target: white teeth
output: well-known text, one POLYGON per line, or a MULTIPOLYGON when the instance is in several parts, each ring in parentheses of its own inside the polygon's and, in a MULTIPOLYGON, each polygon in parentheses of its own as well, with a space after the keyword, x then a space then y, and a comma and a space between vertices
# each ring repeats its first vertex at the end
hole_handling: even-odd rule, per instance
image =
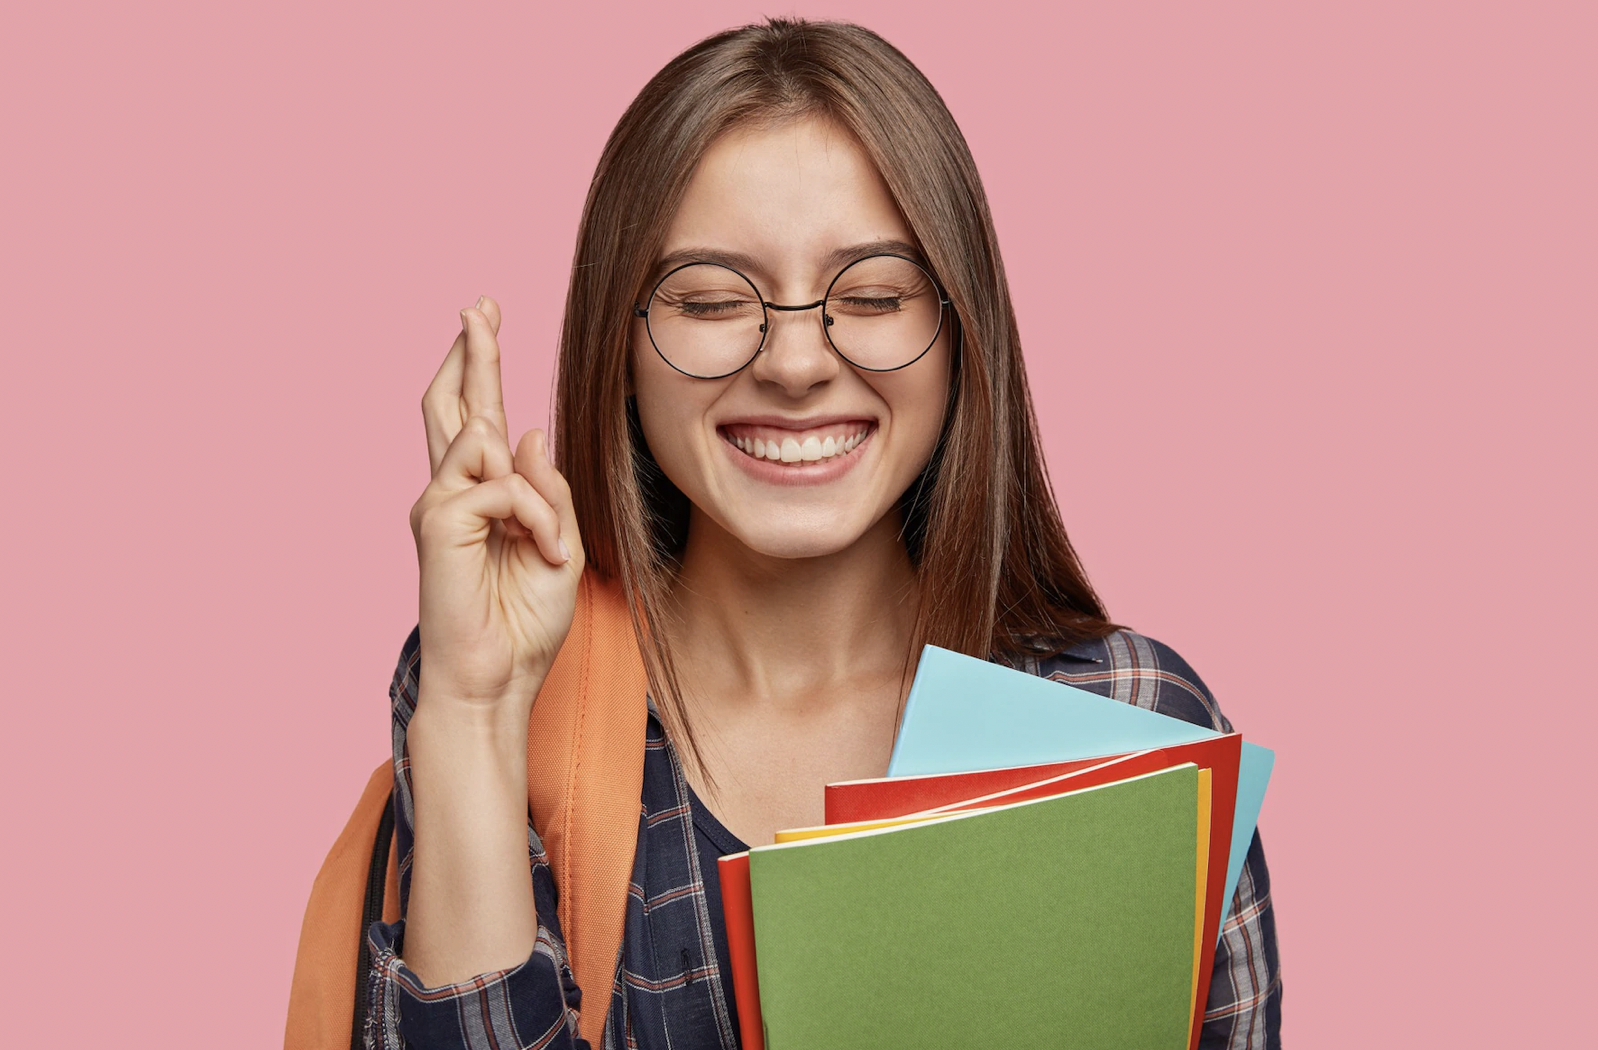
POLYGON ((852 452, 864 439, 870 428, 865 428, 857 433, 841 438, 830 434, 823 439, 811 436, 801 442, 793 438, 784 438, 780 443, 757 438, 731 437, 731 441, 738 449, 755 458, 787 463, 816 462, 852 452))

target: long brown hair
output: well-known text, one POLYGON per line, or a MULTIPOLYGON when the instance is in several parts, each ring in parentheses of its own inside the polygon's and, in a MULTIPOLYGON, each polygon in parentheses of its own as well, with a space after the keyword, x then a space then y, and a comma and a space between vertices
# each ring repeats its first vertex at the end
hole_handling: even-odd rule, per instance
POLYGON ((1051 651, 1114 631, 1067 538, 1042 458, 1014 313, 986 196, 966 142, 936 90, 903 54, 872 31, 851 23, 775 18, 708 37, 677 56, 649 81, 622 116, 603 149, 582 215, 561 337, 554 422, 558 467, 569 480, 590 570, 623 581, 653 695, 667 729, 708 779, 685 712, 670 646, 658 628, 668 614, 670 584, 686 534, 687 498, 662 474, 644 440, 626 387, 631 314, 697 163, 714 139, 733 128, 819 115, 853 132, 877 167, 954 307, 960 342, 944 430, 928 465, 900 500, 906 547, 917 572, 921 598, 905 669, 926 643, 976 656, 1051 651))

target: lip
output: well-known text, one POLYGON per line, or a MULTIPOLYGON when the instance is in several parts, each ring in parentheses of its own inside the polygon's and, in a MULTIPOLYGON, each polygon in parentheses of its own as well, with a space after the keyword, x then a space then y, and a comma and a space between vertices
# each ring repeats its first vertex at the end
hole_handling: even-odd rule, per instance
POLYGON ((867 423, 875 425, 876 417, 868 415, 840 414, 819 415, 797 418, 773 414, 763 414, 732 417, 719 421, 716 428, 732 425, 742 425, 765 426, 800 431, 842 423, 867 423))
MULTIPOLYGON (((799 466, 787 465, 756 459, 737 448, 717 429, 717 440, 724 448, 725 452, 746 475, 760 482, 787 487, 825 484, 835 481, 854 469, 863 456, 872 452, 877 428, 875 421, 871 421, 870 429, 863 440, 848 454, 799 466)), ((804 420, 805 427, 789 427, 795 430, 857 420, 856 416, 834 416, 804 420)), ((784 425, 773 421, 782 417, 767 416, 742 418, 724 422, 771 426, 784 425)))

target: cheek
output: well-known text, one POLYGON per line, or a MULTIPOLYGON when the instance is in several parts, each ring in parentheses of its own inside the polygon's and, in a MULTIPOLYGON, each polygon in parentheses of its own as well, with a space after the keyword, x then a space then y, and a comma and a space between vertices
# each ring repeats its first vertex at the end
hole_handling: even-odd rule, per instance
POLYGON ((883 391, 902 433, 913 448, 921 466, 929 459, 945 424, 944 416, 950 393, 951 375, 949 355, 936 346, 924 360, 910 366, 909 372, 927 365, 925 371, 905 376, 903 385, 891 391, 883 391))
POLYGON ((646 443, 657 461, 664 466, 673 458, 672 435, 681 432, 673 417, 672 399, 662 394, 660 379, 644 364, 635 374, 634 389, 640 426, 646 443))
POLYGON ((649 345, 643 347, 636 349, 632 357, 632 384, 641 431, 650 452, 671 481, 686 491, 695 487, 690 477, 695 471, 696 439, 707 407, 702 400, 705 392, 693 388, 691 380, 687 380, 660 360, 649 345))

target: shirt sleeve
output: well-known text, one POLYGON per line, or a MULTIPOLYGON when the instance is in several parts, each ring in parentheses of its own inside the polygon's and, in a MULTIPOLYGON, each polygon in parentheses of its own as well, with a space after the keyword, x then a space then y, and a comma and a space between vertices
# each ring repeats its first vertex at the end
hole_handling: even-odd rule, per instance
POLYGON ((1241 874, 1230 914, 1221 931, 1199 1044, 1201 1050, 1280 1049, 1282 987, 1269 882, 1260 836, 1256 830, 1241 874))
POLYGON ((457 983, 427 987, 403 961, 403 942, 413 856, 414 818, 411 771, 404 733, 415 708, 419 675, 419 628, 413 628, 403 647, 391 685, 395 771, 394 808, 400 891, 400 918, 393 923, 373 922, 366 933, 372 963, 365 976, 368 1008, 363 1024, 366 1050, 471 1050, 490 1046, 506 1050, 591 1050, 588 1042, 577 1035, 581 994, 570 969, 556 911, 557 891, 542 845, 529 817, 528 829, 529 867, 539 923, 534 948, 527 959, 515 967, 485 973, 457 983))

